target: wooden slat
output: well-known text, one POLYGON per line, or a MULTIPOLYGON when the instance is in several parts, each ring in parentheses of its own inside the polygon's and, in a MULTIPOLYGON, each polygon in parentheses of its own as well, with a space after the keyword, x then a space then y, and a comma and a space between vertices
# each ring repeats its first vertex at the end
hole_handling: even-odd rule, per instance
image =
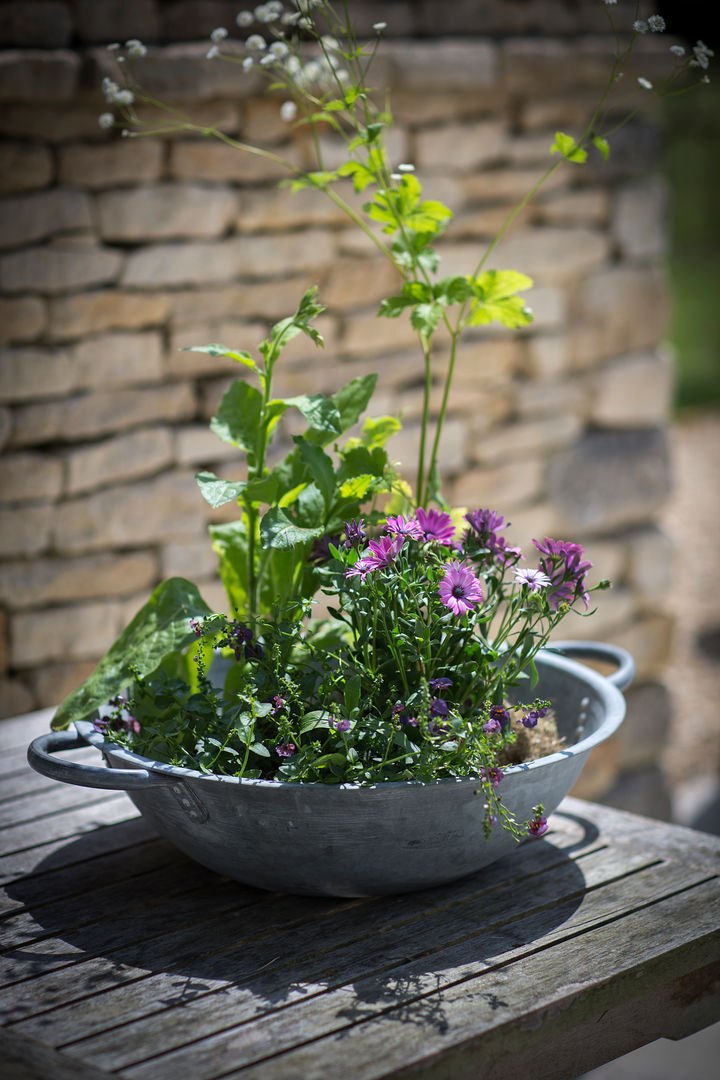
POLYGON ((0 753, 10 749, 26 748, 30 741, 37 736, 49 730, 52 718, 56 710, 52 708, 47 708, 12 718, 0 719, 0 753))
MULTIPOLYGON (((59 786, 57 781, 43 776, 27 767, 26 749, 0 756, 0 803, 4 803, 12 799, 29 796, 38 792, 48 792, 59 786)), ((97 749, 89 746, 65 754, 61 752, 57 756, 61 758, 66 756, 73 761, 80 764, 99 765, 103 760, 97 749)))
MULTIPOLYGON (((277 981, 267 994, 256 994, 253 983, 230 1004, 225 991, 215 1003, 193 1008, 193 1004, 160 1014, 144 1024, 127 1025, 100 1038, 86 1039, 74 1047, 82 1060, 103 1067, 122 1070, 128 1075, 159 1080, 179 1075, 191 1075, 196 1080, 204 1080, 242 1063, 264 1060, 270 1046, 274 1054, 304 1041, 310 1031, 316 1038, 385 1012, 389 1006, 421 1018, 433 1014, 437 994, 444 998, 451 988, 486 969, 498 970, 550 945, 569 941, 613 917, 623 890, 623 885, 589 890, 576 913, 544 933, 549 913, 531 906, 524 919, 497 922, 487 930, 468 934, 468 925, 477 925, 479 911, 457 911, 457 920, 441 947, 426 948, 444 928, 440 921, 413 933, 395 933, 389 948, 381 942, 374 965, 366 950, 346 950, 332 960, 349 961, 347 970, 337 965, 335 982, 301 980, 290 1006, 277 981), (142 1049, 152 1046, 156 1056, 165 1042, 180 1044, 184 1038, 190 1045, 152 1059, 152 1064, 128 1067, 148 1056, 142 1049), (193 1014, 200 1017, 200 1024, 192 1025, 193 1014)), ((642 874, 643 888, 652 897, 666 895, 667 867, 642 874)), ((676 888, 687 886, 689 877, 678 869, 673 881, 676 888)), ((332 1060, 326 1072, 333 1074, 332 1060)))

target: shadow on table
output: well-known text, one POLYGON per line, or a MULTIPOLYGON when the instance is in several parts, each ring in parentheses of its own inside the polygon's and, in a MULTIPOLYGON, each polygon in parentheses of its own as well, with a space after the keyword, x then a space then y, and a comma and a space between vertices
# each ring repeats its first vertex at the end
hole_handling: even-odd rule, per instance
POLYGON ((209 1009, 232 1007, 235 1024, 258 1017, 285 1004, 343 986, 334 1016, 347 1025, 388 1010, 396 1020, 445 1032, 448 1023, 443 1004, 443 988, 473 979, 472 992, 494 1011, 507 1007, 493 977, 514 954, 537 951, 572 930, 567 927, 584 896, 583 852, 598 835, 591 821, 564 814, 562 849, 551 838, 530 842, 516 853, 463 880, 416 893, 369 899, 320 898, 269 893, 224 879, 184 857, 161 839, 144 846, 157 858, 153 867, 139 871, 134 846, 122 847, 132 834, 133 821, 103 828, 113 855, 97 856, 97 833, 80 837, 39 863, 32 875, 8 886, 8 895, 24 904, 33 921, 32 934, 9 955, 28 966, 24 978, 40 977, 49 985, 62 979, 86 1012, 87 997, 106 989, 115 1023, 134 998, 146 1000, 145 1011, 175 1008, 207 996, 209 1009), (477 975, 490 974, 486 988, 477 975))

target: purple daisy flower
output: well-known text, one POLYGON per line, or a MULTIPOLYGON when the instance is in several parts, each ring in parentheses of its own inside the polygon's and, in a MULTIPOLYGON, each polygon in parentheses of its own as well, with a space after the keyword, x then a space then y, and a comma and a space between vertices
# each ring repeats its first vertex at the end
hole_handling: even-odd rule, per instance
POLYGON ((346 523, 344 527, 345 537, 344 546, 347 548, 358 547, 366 540, 365 523, 364 519, 361 518, 356 520, 354 519, 346 523))
POLYGON ((351 726, 350 720, 345 718, 341 719, 332 719, 330 722, 330 726, 339 732, 347 732, 351 726))
POLYGON ((291 741, 286 743, 278 743, 275 748, 276 754, 280 757, 292 757, 296 750, 296 746, 291 741))
POLYGON ((498 535, 500 529, 506 528, 504 517, 493 510, 487 509, 479 509, 469 512, 464 516, 470 527, 466 535, 466 542, 473 542, 488 550, 501 564, 519 557, 521 553, 519 548, 508 545, 506 539, 498 535))
POLYGON ((425 539, 423 530, 415 518, 405 519, 403 515, 387 517, 385 525, 386 531, 391 535, 407 537, 420 541, 425 539))
POLYGON ((366 576, 375 571, 389 566, 397 556, 404 542, 404 536, 384 536, 369 542, 369 553, 357 560, 355 564, 345 572, 345 577, 360 576, 363 582, 366 576))
POLYGON ((438 589, 441 600, 457 617, 471 610, 475 605, 483 599, 480 582, 467 564, 456 562, 446 564, 445 573, 438 589))
POLYGON ((583 558, 585 553, 580 545, 565 541, 557 541, 547 537, 541 542, 533 538, 533 543, 543 557, 540 560, 540 569, 550 579, 551 583, 548 599, 551 608, 555 610, 563 604, 571 604, 577 599, 582 599, 586 607, 589 607, 589 599, 584 583, 587 572, 592 566, 591 562, 583 558))
POLYGON ((426 511, 422 508, 418 508, 416 512, 417 523, 422 531, 422 538, 426 541, 434 541, 445 546, 452 546, 454 542, 455 527, 449 514, 432 509, 426 511))

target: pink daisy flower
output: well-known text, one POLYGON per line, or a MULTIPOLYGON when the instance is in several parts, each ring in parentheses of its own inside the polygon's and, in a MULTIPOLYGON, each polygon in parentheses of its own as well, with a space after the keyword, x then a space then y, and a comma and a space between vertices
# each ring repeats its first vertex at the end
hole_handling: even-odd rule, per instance
POLYGON ((452 546, 454 541, 455 527, 449 514, 432 509, 426 511, 422 508, 418 508, 416 512, 416 520, 422 532, 424 541, 435 541, 445 546, 452 546))
POLYGON ((405 519, 403 515, 388 517, 386 521, 386 529, 389 534, 397 536, 409 537, 421 541, 425 539, 423 530, 415 518, 405 519))
POLYGON ((345 572, 345 577, 359 576, 363 582, 367 575, 377 570, 389 566, 396 558, 404 542, 405 536, 384 536, 369 542, 369 553, 357 560, 355 564, 345 572))
POLYGON ((471 610, 475 605, 483 599, 480 582, 466 563, 452 562, 446 565, 444 577, 439 586, 439 594, 442 601, 454 614, 458 616, 471 610))

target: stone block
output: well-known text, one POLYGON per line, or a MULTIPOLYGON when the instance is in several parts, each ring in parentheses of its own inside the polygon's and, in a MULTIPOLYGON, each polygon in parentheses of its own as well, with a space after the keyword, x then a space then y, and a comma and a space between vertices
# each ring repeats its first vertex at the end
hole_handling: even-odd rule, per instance
POLYGON ((610 249, 608 237, 601 232, 584 228, 562 228, 553 226, 524 230, 501 240, 494 256, 496 265, 509 268, 521 268, 523 272, 538 280, 539 284, 561 283, 575 280, 578 276, 602 265, 608 257, 610 249))
POLYGON ((652 519, 665 502, 670 490, 669 456, 666 437, 662 431, 653 429, 591 431, 556 456, 550 464, 548 472, 548 488, 551 501, 567 530, 591 530, 605 532, 624 526, 640 524, 652 519))
POLYGON ((663 274, 655 269, 617 266, 591 274, 582 281, 578 294, 575 315, 578 328, 572 332, 573 364, 578 367, 590 367, 601 359, 632 351, 655 347, 663 336, 669 312, 669 301, 666 281, 663 274))
MULTIPOLYGON (((451 240, 466 239, 471 238, 477 240, 491 241, 498 234, 507 217, 507 207, 499 205, 467 209, 452 219, 447 235, 451 240)), ((506 233, 508 235, 530 225, 532 221, 530 210, 526 207, 513 222, 506 233)), ((478 250, 478 259, 481 254, 478 250)))
POLYGON ((92 220, 89 199, 85 193, 71 189, 54 188, 48 191, 4 197, 0 202, 0 247, 26 246, 54 235, 91 228, 92 220))
POLYGON ((3 450, 9 441, 12 429, 12 416, 10 408, 0 408, 0 450, 3 450))
POLYGON ((551 416, 570 413, 585 419, 587 412, 588 389, 585 382, 578 379, 573 380, 552 379, 517 382, 514 387, 515 411, 520 418, 551 416))
MULTIPOLYGON (((635 598, 629 589, 620 586, 591 596, 590 609, 594 613, 587 619, 570 617, 562 625, 562 629, 556 633, 558 637, 586 641, 613 641, 618 643, 618 635, 624 633, 637 614, 635 598)), ((593 555, 592 541, 586 541, 586 546, 591 559, 593 555)), ((576 542, 583 540, 576 533, 570 538, 576 542)), ((584 607, 580 604, 576 610, 585 611, 584 607)))
POLYGON ((498 67, 498 48, 487 40, 470 40, 437 38, 433 40, 421 41, 386 42, 382 51, 389 65, 388 80, 391 85, 401 87, 406 91, 422 91, 426 93, 454 90, 471 91, 492 87, 497 81, 498 67))
POLYGON ((415 162, 425 172, 439 171, 470 172, 502 159, 505 145, 505 124, 499 121, 489 120, 460 124, 446 124, 442 126, 418 131, 415 136, 415 162))
POLYGON ((69 43, 73 29, 71 12, 68 5, 57 0, 23 0, 18 3, 7 3, 0 11, 0 40, 7 46, 19 46, 25 48, 61 48, 69 43))
POLYGON ((543 472, 541 463, 537 458, 519 462, 513 462, 482 470, 475 469, 462 473, 454 483, 452 491, 452 505, 471 508, 484 507, 500 507, 503 513, 512 512, 515 508, 537 499, 542 494, 543 472))
POLYGON ((528 336, 525 342, 525 350, 522 368, 523 372, 532 378, 543 379, 551 379, 564 374, 570 369, 571 363, 570 343, 566 335, 549 333, 545 334, 528 336))
MULTIPOLYGON (((463 419, 453 417, 446 420, 439 450, 438 461, 440 472, 443 476, 455 476, 461 472, 465 464, 466 454, 467 426, 463 419)), ((399 471, 410 482, 414 484, 417 465, 420 425, 410 424, 403 427, 394 437, 388 448, 391 460, 399 463, 399 471)))
POLYGON ((563 130, 583 130, 596 104, 596 98, 590 95, 575 94, 571 96, 525 98, 522 103, 521 124, 523 130, 529 132, 540 130, 550 131, 563 130))
POLYGON ((112 190, 99 194, 96 201, 100 235, 104 241, 125 243, 188 238, 212 238, 224 235, 237 215, 237 196, 230 188, 223 186, 210 187, 206 185, 168 183, 137 187, 130 190, 112 190))
POLYGON ((161 336, 158 332, 147 331, 134 333, 114 332, 84 339, 69 349, 74 377, 74 389, 104 389, 128 386, 161 381, 163 373, 163 353, 161 336))
POLYGON ((621 253, 624 257, 642 259, 663 256, 667 246, 667 185, 663 178, 656 176, 648 176, 622 187, 615 196, 612 232, 621 253))
POLYGON ((59 663, 44 663, 39 667, 28 672, 26 677, 34 693, 37 707, 55 707, 89 677, 96 665, 95 658, 91 661, 66 661, 59 663))
POLYGON ((537 96, 537 88, 542 87, 545 94, 556 94, 587 89, 602 91, 607 83, 612 61, 612 46, 601 38, 568 42, 543 36, 508 38, 503 42, 500 49, 501 63, 505 85, 512 91, 532 98, 537 96), (582 59, 578 54, 582 48, 582 59))
POLYGON ((589 189, 551 194, 550 198, 541 198, 536 205, 529 207, 535 220, 545 224, 562 226, 566 225, 573 226, 577 225, 602 226, 608 222, 610 214, 610 199, 608 191, 589 189))
POLYGON ((672 408, 674 385, 674 368, 668 352, 642 352, 628 355, 598 369, 593 376, 590 418, 598 426, 623 428, 661 425, 668 422, 672 408))
POLYGON ((245 233, 268 231, 279 231, 312 225, 332 225, 346 222, 346 215, 320 189, 308 188, 292 193, 286 189, 272 189, 268 191, 250 190, 242 193, 235 225, 238 232, 245 233))
MULTIPOLYGON (((509 209, 527 195, 538 179, 537 168, 524 168, 517 165, 512 168, 501 167, 479 171, 463 177, 460 181, 468 201, 504 205, 509 209)), ((549 176, 542 189, 544 193, 555 191, 567 191, 568 181, 561 169, 549 176)), ((546 144, 545 149, 546 155, 548 148, 546 144)))
POLYGON ((187 40, 192 41, 207 39, 216 27, 226 27, 229 31, 232 38, 243 34, 235 29, 235 18, 239 6, 231 0, 205 0, 200 5, 194 0, 173 0, 161 6, 160 12, 161 22, 161 39, 175 41, 187 40))
POLYGON ((631 652, 635 660, 637 672, 635 681, 653 680, 661 677, 670 655, 674 621, 671 616, 661 613, 649 613, 636 619, 626 627, 615 633, 613 639, 617 644, 631 652))
POLYGON ((0 347, 11 342, 33 341, 41 335, 45 329, 47 322, 47 311, 45 301, 39 297, 31 296, 24 296, 11 299, 0 298, 0 347))
POLYGON ((240 460, 240 452, 236 447, 219 439, 206 425, 188 425, 175 428, 173 432, 174 444, 174 456, 176 463, 182 466, 210 467, 211 463, 240 460))
POLYGON ((163 544, 161 551, 162 577, 180 576, 195 581, 205 578, 209 578, 217 571, 217 557, 212 548, 209 538, 184 541, 180 538, 176 541, 163 544))
POLYGON ((123 263, 123 256, 118 252, 91 246, 84 248, 68 244, 57 243, 11 253, 0 257, 0 290, 10 294, 22 292, 60 294, 114 282, 119 276, 123 263))
POLYGON ((99 96, 89 100, 79 97, 68 103, 57 105, 45 102, 40 109, 37 103, 27 104, 7 104, 0 113, 0 132, 16 138, 40 140, 54 145, 81 138, 99 142, 107 140, 109 134, 98 126, 98 116, 103 104, 99 96))
MULTIPOLYGON (((537 552, 532 543, 532 539, 556 535, 557 518, 552 508, 547 502, 543 501, 526 506, 518 507, 513 510, 506 525, 506 530, 504 534, 509 544, 520 547, 524 553, 529 565, 535 565, 537 552)), ((492 508, 503 514, 503 506, 499 506, 492 508)))
POLYGON ((307 276, 301 275, 268 282, 249 282, 212 288, 180 289, 169 294, 167 298, 170 305, 172 324, 176 327, 188 325, 197 325, 210 320, 259 318, 274 322, 295 310, 308 284, 307 276))
POLYGON ((675 576, 675 548, 669 537, 655 526, 635 531, 629 536, 628 547, 629 558, 627 574, 629 586, 635 590, 645 602, 661 602, 668 594, 675 576))
POLYGON ((90 43, 124 41, 134 36, 144 41, 151 41, 157 38, 160 28, 158 5, 156 0, 134 0, 129 4, 124 0, 104 0, 100 5, 94 0, 75 0, 77 32, 80 40, 90 43))
MULTIPOLYGON (((49 302, 49 336, 56 340, 65 340, 117 330, 137 330, 163 325, 170 314, 170 297, 148 292, 130 292, 113 289, 100 289, 72 295, 51 298, 49 302)), ((34 302, 41 304, 40 299, 32 298, 34 302)))
POLYGON ((646 682, 631 687, 625 694, 627 705, 626 717, 615 738, 619 749, 623 771, 631 771, 661 764, 669 739, 671 719, 671 704, 667 687, 658 682, 646 682))
POLYGON ((138 547, 170 539, 177 535, 196 535, 202 531, 203 523, 196 484, 192 476, 182 473, 167 473, 155 479, 125 487, 119 487, 63 502, 57 509, 53 525, 53 536, 58 552, 72 554, 121 547, 138 547))
POLYGON ((220 344, 233 351, 247 351, 256 356, 259 342, 266 337, 266 327, 262 324, 226 319, 183 327, 172 334, 164 363, 166 375, 172 378, 192 378, 227 373, 242 377, 248 375, 248 369, 233 359, 185 350, 195 346, 205 346, 211 343, 220 344))
POLYGON ((44 398, 63 395, 71 391, 75 384, 75 376, 71 355, 67 350, 49 349, 28 346, 24 347, 5 348, 0 354, 0 400, 11 402, 23 402, 37 398, 44 398))
POLYGON ((187 140, 193 131, 199 140, 215 145, 215 139, 203 134, 211 129, 227 135, 239 134, 243 107, 234 94, 231 99, 204 101, 187 100, 175 102, 165 95, 162 99, 163 103, 174 110, 178 119, 168 115, 167 109, 148 105, 143 107, 142 118, 147 130, 162 130, 162 145, 187 140))
POLYGON ((52 504, 24 507, 21 512, 7 513, 0 515, 0 558, 24 556, 29 557, 40 554, 48 549, 50 538, 50 527, 53 511, 52 504))
POLYGON ((122 286, 133 288, 155 288, 211 284, 227 282, 237 275, 237 259, 232 242, 191 242, 172 244, 153 244, 128 254, 126 268, 121 280, 122 286))
POLYGON ((37 445, 56 441, 73 442, 100 437, 154 422, 170 423, 194 418, 196 405, 192 387, 185 383, 145 389, 118 389, 74 396, 58 401, 22 405, 15 408, 11 445, 19 447, 37 445))
POLYGON ((52 157, 47 147, 35 144, 5 142, 0 157, 0 193, 5 194, 34 190, 44 188, 52 181, 54 169, 52 157))
MULTIPOLYGON (((193 42, 150 48, 146 57, 133 61, 133 74, 147 95, 160 101, 183 105, 190 102, 213 102, 218 99, 236 100, 253 96, 266 87, 261 73, 243 73, 236 64, 207 60, 209 42, 193 42)), ((112 54, 103 49, 91 50, 89 58, 95 69, 94 85, 98 85, 106 74, 117 79, 117 68, 112 54)), ((143 37, 136 28, 133 32, 136 36, 143 37)), ((144 40, 150 40, 149 34, 144 40)), ((117 36, 111 40, 121 39, 117 36)))
POLYGON ((99 144, 75 143, 60 147, 58 152, 60 183, 76 187, 100 190, 117 186, 151 182, 160 179, 163 167, 164 147, 159 139, 149 138, 126 139, 99 144))
POLYGON ((320 278, 319 299, 331 310, 349 311, 375 303, 396 292, 401 282, 397 271, 393 265, 381 256, 364 259, 349 257, 339 258, 326 268, 320 278))
POLYGON ((51 102, 66 101, 73 97, 77 89, 81 60, 80 56, 68 50, 62 49, 52 50, 25 49, 21 50, 9 50, 0 53, 0 102, 51 102))
POLYGON ((18 613, 11 618, 11 662, 14 668, 22 669, 47 662, 56 661, 99 658, 110 646, 120 632, 120 607, 117 601, 106 601, 67 605, 36 613, 18 613))
POLYGON ((63 467, 61 461, 47 454, 31 453, 19 453, 4 456, 0 461, 0 503, 19 503, 47 499, 53 500, 59 497, 61 491, 63 478, 63 467))
POLYGON ((491 84, 468 94, 460 92, 437 89, 430 95, 423 92, 420 87, 408 92, 399 85, 392 93, 392 112, 396 122, 406 126, 417 127, 445 122, 455 122, 460 118, 476 116, 484 112, 499 114, 505 113, 507 106, 507 97, 497 84, 491 84))
MULTIPOLYGON (((275 95, 248 99, 244 106, 242 121, 242 140, 250 144, 266 147, 285 142, 290 138, 294 140, 301 139, 305 142, 306 134, 300 129, 294 129, 281 115, 281 99, 275 95)), ((219 23, 215 25, 226 25, 219 23)))
POLYGON ((344 323, 340 346, 343 353, 358 355, 370 355, 385 351, 405 348, 416 345, 418 341, 417 335, 408 318, 402 316, 396 319, 378 318, 374 312, 349 315, 344 323))
MULTIPOLYGON (((295 134, 296 145, 303 167, 308 170, 318 169, 321 161, 323 169, 337 169, 347 161, 348 153, 346 141, 337 133, 329 131, 319 134, 317 147, 314 140, 305 135, 300 142, 299 132, 295 134)), ((393 166, 410 160, 407 133, 396 125, 386 131, 385 146, 389 163, 393 166)), ((346 180, 339 189, 346 201, 358 208, 368 201, 369 189, 363 193, 355 194, 351 185, 346 180)))
POLYGON ((84 600, 125 596, 135 591, 152 586, 158 575, 157 558, 152 550, 83 556, 72 558, 46 558, 5 562, 0 567, 0 598, 11 610, 17 610, 44 607, 49 604, 64 604, 84 600))
MULTIPOLYGON (((283 164, 271 159, 249 153, 225 144, 207 139, 182 140, 173 144, 170 151, 169 171, 172 178, 185 181, 200 181, 222 183, 258 184, 282 179, 289 176, 289 170, 283 164)), ((285 147, 281 157, 289 157, 293 164, 297 164, 292 148, 285 147)))
POLYGON ((555 286, 535 286, 525 294, 527 305, 533 316, 532 325, 525 331, 521 331, 525 335, 533 335, 539 331, 555 330, 565 327, 568 316, 568 298, 566 289, 555 286))
POLYGON ((143 429, 111 438, 99 443, 73 450, 67 456, 67 495, 75 495, 159 473, 173 463, 173 440, 171 432, 167 427, 143 429))
POLYGON ((603 802, 613 807, 633 813, 668 822, 672 821, 672 802, 667 780, 659 766, 652 766, 633 770, 620 777, 615 785, 604 795, 603 802))
POLYGON ((21 678, 17 677, 12 679, 0 678, 0 718, 8 718, 24 714, 33 710, 39 703, 33 694, 21 678))
POLYGON ((311 228, 306 230, 274 236, 244 236, 230 242, 235 260, 235 274, 241 278, 254 279, 266 277, 284 276, 291 272, 296 273, 302 270, 316 272, 323 270, 332 262, 335 254, 335 234, 328 229, 311 228))
POLYGON ((556 416, 525 420, 508 425, 492 433, 492 437, 475 444, 472 450, 472 459, 481 465, 498 466, 504 461, 529 458, 533 455, 547 457, 554 451, 571 446, 579 436, 581 429, 581 418, 571 415, 556 416))
MULTIPOLYGON (((511 337, 477 338, 468 337, 457 348, 453 382, 454 387, 461 388, 463 392, 470 386, 502 385, 511 377, 517 366, 521 353, 520 343, 511 337)), ((444 376, 449 360, 449 353, 445 352, 436 359, 435 370, 444 376)), ((418 375, 420 375, 420 358, 418 357, 418 375)))

